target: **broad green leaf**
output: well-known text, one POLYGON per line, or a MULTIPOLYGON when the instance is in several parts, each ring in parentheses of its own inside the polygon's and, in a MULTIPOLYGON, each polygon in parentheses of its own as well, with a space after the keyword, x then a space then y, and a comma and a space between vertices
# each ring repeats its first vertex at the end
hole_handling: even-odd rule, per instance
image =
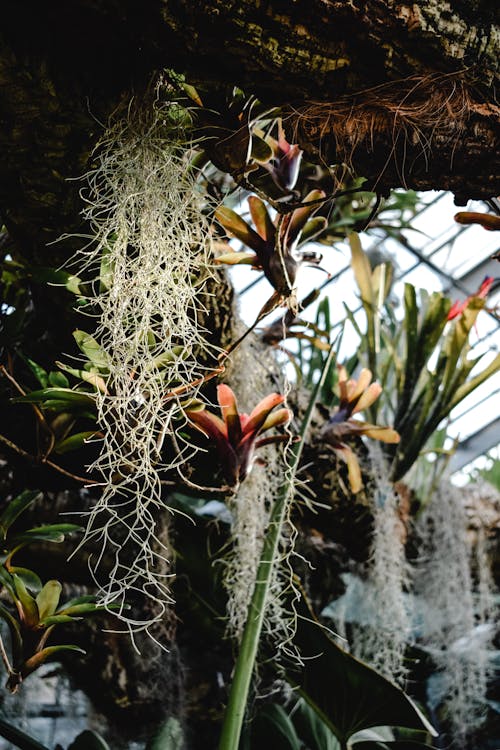
POLYGON ((351 263, 358 288, 360 292, 362 302, 369 310, 373 311, 375 306, 375 300, 372 283, 372 273, 370 264, 368 258, 362 248, 358 233, 350 233, 348 237, 351 250, 351 263))
POLYGON ((9 502, 0 515, 0 532, 4 538, 13 522, 32 504, 42 498, 42 493, 38 491, 24 490, 11 501, 9 502))
POLYGON ((181 750, 185 747, 182 727, 178 719, 174 717, 169 717, 156 734, 151 738, 146 746, 146 750, 181 750))
POLYGON ((368 666, 341 649, 325 631, 302 600, 299 606, 296 636, 294 640, 304 660, 304 666, 298 675, 289 670, 287 677, 309 704, 327 724, 341 742, 346 742, 354 734, 363 729, 381 725, 398 726, 427 731, 436 736, 435 730, 407 695, 397 687, 368 666))
POLYGON ((309 750, 341 750, 339 742, 331 730, 319 716, 307 703, 304 699, 300 699, 293 711, 292 718, 300 739, 305 742, 309 750))
POLYGON ((233 252, 225 253, 215 258, 215 262, 230 265, 236 265, 240 264, 251 265, 255 265, 259 263, 257 255, 254 253, 241 251, 239 252, 233 252))
POLYGON ((59 645, 55 646, 51 646, 44 648, 25 661, 22 671, 24 677, 30 674, 48 660, 52 658, 54 655, 64 651, 73 651, 82 654, 87 653, 82 649, 75 645, 59 645))
POLYGON ((253 133, 252 132, 251 141, 251 158, 256 161, 264 164, 270 161, 273 156, 273 150, 266 141, 253 133))
POLYGON ((52 401, 67 407, 75 404, 87 407, 93 406, 94 402, 93 398, 88 394, 68 388, 58 388, 50 387, 45 389, 31 392, 23 396, 13 399, 14 402, 25 403, 48 403, 52 401))
POLYGON ((90 384, 100 391, 105 394, 107 393, 106 383, 103 377, 95 372, 73 368, 66 365, 60 362, 56 362, 57 366, 77 378, 90 384))
POLYGON ((250 747, 254 750, 260 750, 263 748, 273 748, 273 750, 301 750, 302 745, 296 731, 291 719, 283 708, 276 704, 271 704, 266 706, 258 713, 251 726, 251 742, 250 747))
POLYGON ((90 730, 85 730, 75 738, 75 739, 68 748, 68 750, 110 750, 109 746, 101 736, 90 730))
POLYGON ((10 572, 12 575, 16 575, 23 580, 24 584, 28 588, 33 592, 39 592, 42 588, 42 584, 41 580, 37 574, 33 571, 22 567, 10 566, 10 572))
POLYGON ((0 586, 4 586, 9 592, 13 597, 15 594, 15 590, 13 578, 10 574, 2 564, 0 564, 0 586))
POLYGON ((13 542, 17 543, 22 542, 24 543, 34 541, 49 541, 57 543, 63 542, 66 534, 81 530, 81 527, 77 525, 68 523, 66 524, 56 524, 41 526, 22 532, 14 538, 13 542))
POLYGON ((89 603, 84 603, 69 605, 64 605, 60 610, 58 614, 63 615, 77 616, 82 615, 105 611, 106 609, 103 605, 99 605, 94 602, 87 602, 89 603))
POLYGON ((166 351, 154 358, 151 363, 148 363, 146 370, 156 369, 160 370, 165 367, 167 367, 174 362, 184 359, 189 354, 189 349, 185 346, 177 346, 170 350, 166 351))
POLYGON ((38 594, 36 600, 40 620, 44 619, 54 614, 58 606, 62 588, 62 586, 60 582, 56 580, 49 580, 38 594))
POLYGON ((49 381, 50 385, 54 387, 65 388, 69 388, 70 385, 68 380, 64 374, 56 371, 49 372, 49 381))
POLYGON ((325 230, 328 225, 328 220, 324 217, 314 217, 307 222, 300 236, 299 247, 316 238, 325 230))
POLYGON ((22 579, 14 574, 12 577, 14 582, 16 597, 16 605, 21 608, 20 615, 28 627, 35 627, 38 623, 39 619, 38 608, 35 600, 28 591, 24 582, 22 579))
POLYGON ((96 365, 100 369, 108 370, 108 359, 104 351, 95 339, 89 334, 81 330, 74 330, 73 335, 78 346, 88 359, 96 365))
POLYGON ((25 357, 24 359, 42 387, 43 389, 49 385, 49 377, 47 371, 42 367, 38 364, 29 358, 25 357))
POLYGON ((312 205, 304 205, 303 207, 295 209, 292 213, 289 225, 287 231, 287 237, 292 244, 301 234, 311 216, 320 206, 319 201, 327 197, 323 190, 315 189, 308 193, 303 200, 304 204, 310 203, 312 205))
POLYGON ((32 279, 39 283, 46 283, 59 286, 63 286, 75 295, 79 295, 81 292, 80 288, 81 280, 80 278, 67 272, 46 267, 32 267, 29 274, 32 279))
POLYGON ((259 235, 267 242, 274 243, 274 239, 276 232, 276 228, 269 214, 265 203, 259 198, 255 196, 250 196, 248 199, 248 203, 252 219, 259 235))
POLYGON ((76 450, 84 446, 88 440, 97 434, 96 431, 83 431, 85 432, 76 433, 60 441, 56 442, 54 449, 55 452, 60 455, 76 450))
POLYGON ((18 729, 0 717, 0 735, 11 743, 12 745, 20 750, 50 750, 47 746, 43 745, 34 738, 22 731, 18 729))
POLYGON ((225 206, 222 206, 215 211, 215 217, 220 224, 230 233, 250 248, 259 252, 265 252, 266 248, 265 242, 255 230, 254 230, 233 210, 225 206))
POLYGON ((52 615, 49 615, 40 620, 40 625, 47 627, 54 625, 67 623, 76 621, 80 618, 64 614, 56 614, 52 615))

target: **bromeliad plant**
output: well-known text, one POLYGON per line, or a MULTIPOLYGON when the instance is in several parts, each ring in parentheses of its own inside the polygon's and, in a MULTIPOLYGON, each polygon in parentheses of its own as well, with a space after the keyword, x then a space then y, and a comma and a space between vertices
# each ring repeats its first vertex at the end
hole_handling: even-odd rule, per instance
POLYGON ((348 378, 345 367, 338 366, 338 385, 340 400, 338 405, 321 431, 320 439, 332 449, 336 456, 347 464, 349 484, 352 492, 356 493, 360 491, 363 485, 358 458, 349 443, 349 439, 364 436, 386 443, 397 444, 401 440, 397 431, 389 427, 372 424, 367 422, 352 418, 354 414, 368 409, 378 399, 382 392, 382 388, 379 383, 373 382, 371 370, 363 369, 360 374, 358 380, 348 378))
POLYGON ((34 542, 63 543, 65 535, 81 529, 73 524, 52 524, 19 531, 13 529, 15 522, 42 495, 38 492, 26 490, 11 501, 0 515, 1 552, 0 585, 4 594, 10 601, 10 606, 2 601, 0 605, 0 616, 7 625, 10 635, 10 657, 0 636, 0 653, 8 674, 6 686, 13 693, 17 691, 23 680, 47 661, 64 651, 74 651, 85 653, 79 646, 66 644, 47 645, 57 626, 71 622, 104 609, 95 603, 95 596, 80 596, 60 605, 62 586, 58 580, 50 580, 43 585, 39 575, 32 570, 14 565, 13 558, 21 549, 34 542))
POLYGON ((217 386, 217 397, 223 419, 205 409, 186 409, 186 415, 193 425, 212 441, 219 457, 222 473, 230 488, 236 490, 238 486, 248 475, 254 462, 260 460, 255 458, 255 451, 262 446, 282 442, 287 442, 291 439, 289 434, 260 437, 264 432, 275 427, 288 425, 292 417, 292 412, 285 407, 271 414, 276 407, 284 402, 284 397, 277 393, 272 393, 262 400, 253 410, 250 415, 239 413, 235 396, 230 387, 224 384, 217 386))
MULTIPOLYGON (((378 265, 373 271, 356 235, 350 234, 353 268, 366 320, 366 328, 362 331, 351 310, 345 309, 360 338, 360 355, 380 382, 384 392, 383 415, 385 420, 392 422, 401 439, 398 448, 390 446, 386 451, 391 463, 391 477, 394 482, 401 479, 416 461, 429 439, 454 408, 479 386, 500 369, 500 354, 496 354, 480 372, 472 376, 472 371, 477 368, 484 355, 471 356, 472 348, 469 338, 479 314, 485 308, 485 298, 489 281, 477 293, 455 307, 441 292, 428 293, 424 290, 417 291, 411 284, 405 284, 403 321, 397 321, 386 302, 390 281, 390 268, 378 265)), ((372 403, 369 417, 376 422, 380 401, 372 403)))
POLYGON ((218 257, 216 262, 230 265, 241 264, 250 264, 254 269, 262 270, 275 291, 265 308, 269 312, 278 303, 289 298, 294 290, 298 268, 302 262, 318 263, 320 259, 313 254, 300 251, 301 245, 319 235, 327 225, 327 220, 323 217, 311 218, 320 201, 326 198, 326 194, 320 190, 313 190, 305 198, 302 206, 286 214, 277 214, 273 221, 264 202, 256 196, 249 196, 248 203, 255 230, 232 209, 222 206, 215 213, 216 220, 230 233, 254 252, 229 252, 218 257))

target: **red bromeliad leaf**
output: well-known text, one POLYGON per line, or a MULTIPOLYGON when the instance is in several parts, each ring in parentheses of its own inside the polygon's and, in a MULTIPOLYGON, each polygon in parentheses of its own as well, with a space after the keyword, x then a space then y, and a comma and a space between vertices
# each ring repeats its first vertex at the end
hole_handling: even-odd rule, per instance
POLYGON ((278 405, 284 402, 284 397, 277 393, 272 393, 266 397, 254 408, 249 416, 248 421, 243 428, 244 440, 248 434, 257 432, 261 430, 270 412, 278 405))
POLYGON ((218 401, 221 409, 222 416, 227 428, 227 438, 232 445, 236 445, 240 440, 242 436, 242 427, 240 421, 240 417, 238 413, 236 398, 231 388, 224 384, 217 386, 218 401))
POLYGON ((255 196, 250 196, 248 199, 249 208, 253 221, 258 233, 262 239, 274 246, 274 240, 276 229, 264 203, 261 199, 255 196))

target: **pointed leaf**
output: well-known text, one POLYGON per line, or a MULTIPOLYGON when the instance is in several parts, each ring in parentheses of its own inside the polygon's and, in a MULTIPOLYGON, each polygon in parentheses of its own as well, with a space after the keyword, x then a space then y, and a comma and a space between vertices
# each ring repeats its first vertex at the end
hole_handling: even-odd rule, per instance
POLYGON ((74 617, 66 614, 56 614, 52 615, 49 615, 40 620, 40 625, 45 627, 49 627, 53 625, 69 623, 70 622, 74 622, 82 618, 74 617))
POLYGON ((290 246, 297 239, 302 231, 305 227, 310 217, 320 206, 319 200, 326 198, 325 192, 321 190, 316 189, 309 192, 305 197, 303 201, 304 204, 310 203, 313 205, 306 205, 293 211, 287 233, 290 246))
POLYGON ((99 434, 97 431, 85 431, 84 432, 76 433, 66 438, 55 443, 54 450, 57 454, 61 455, 81 448, 93 437, 99 434))
POLYGON ((215 258, 215 262, 230 265, 237 265, 242 264, 260 267, 260 261, 255 253, 239 251, 241 252, 235 252, 225 253, 215 258))
POLYGON ((240 440, 242 435, 241 425, 235 396, 231 388, 224 384, 217 386, 217 395, 223 419, 226 425, 228 439, 232 446, 236 446, 240 440))
POLYGON ((274 239, 276 232, 276 228, 268 212, 264 202, 259 198, 255 196, 250 196, 248 199, 248 203, 252 219, 255 226, 260 237, 267 242, 274 244, 274 239))
POLYGON ((227 231, 249 247, 259 253, 266 251, 266 245, 263 239, 233 210, 225 206, 222 206, 215 211, 215 218, 227 231))
POLYGON ((291 719, 286 712, 280 705, 274 704, 270 704, 261 709, 252 723, 251 730, 251 747, 256 749, 259 748, 273 748, 273 750, 301 750, 302 744, 298 736, 293 723, 291 719))
POLYGON ((249 434, 258 432, 262 427, 266 421, 271 411, 278 405, 284 402, 284 396, 277 393, 272 393, 266 397, 253 409, 245 426, 244 431, 244 437, 249 434))
POLYGON ((63 651, 74 651, 83 654, 87 653, 82 649, 75 645, 58 645, 44 648, 25 661, 22 670, 23 677, 26 677, 38 668, 49 659, 51 659, 54 655, 63 651))
POLYGON ((35 627, 38 623, 39 619, 38 608, 35 600, 28 591, 24 582, 20 577, 14 575, 12 576, 14 583, 16 598, 16 605, 18 608, 20 616, 28 627, 35 627))
POLYGON ((56 362, 56 365, 60 368, 79 379, 84 381, 90 384, 106 395, 107 391, 105 380, 101 376, 96 373, 70 367, 65 364, 60 362, 56 362))
POLYGON ((287 676, 290 682, 297 687, 307 702, 328 725, 340 741, 346 743, 351 736, 360 730, 383 725, 428 731, 432 736, 436 736, 436 732, 425 717, 406 694, 375 671, 340 648, 317 621, 302 599, 299 605, 295 642, 304 660, 304 666, 299 676, 290 671, 287 676))
POLYGON ((328 220, 324 217, 314 217, 308 221, 304 227, 300 236, 299 246, 300 246, 318 237, 328 226, 328 220))
POLYGON ((375 309, 375 300, 372 282, 372 273, 370 264, 368 258, 362 249, 358 233, 350 233, 348 237, 351 250, 351 264, 360 293, 362 302, 372 311, 375 309))
POLYGON ((42 588, 42 583, 40 578, 34 571, 21 567, 14 566, 10 566, 10 573, 13 575, 17 575, 24 583, 27 588, 34 592, 39 592, 42 588))
POLYGON ((89 334, 81 330, 74 330, 73 335, 78 346, 84 355, 100 369, 108 370, 108 358, 104 351, 97 341, 89 334))
POLYGON ((9 502, 0 515, 0 532, 4 539, 12 523, 32 504, 36 501, 40 500, 43 496, 41 492, 37 491, 24 490, 11 501, 9 502))
POLYGON ((50 385, 54 387, 65 388, 69 388, 70 385, 68 380, 64 374, 56 371, 49 372, 49 381, 50 385))
POLYGON ((270 414, 266 419, 259 432, 262 433, 270 428, 283 425, 287 425, 291 420, 293 416, 293 412, 289 409, 285 408, 284 409, 280 409, 270 414))
POLYGON ((269 144, 262 138, 261 138, 254 133, 252 133, 251 152, 251 157, 253 160, 264 164, 270 161, 273 157, 273 150, 269 144))
POLYGON ((27 357, 24 358, 24 359, 42 387, 43 389, 49 385, 49 378, 48 373, 45 369, 35 362, 27 357))

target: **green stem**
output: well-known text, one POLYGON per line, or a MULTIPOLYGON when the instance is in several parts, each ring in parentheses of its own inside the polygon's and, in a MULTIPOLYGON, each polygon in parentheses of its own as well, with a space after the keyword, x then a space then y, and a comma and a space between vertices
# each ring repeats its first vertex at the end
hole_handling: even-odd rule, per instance
POLYGON ((313 391, 300 430, 300 441, 292 445, 291 450, 292 454, 289 467, 290 474, 281 489, 273 509, 259 565, 253 594, 239 652, 236 663, 219 746, 219 750, 238 750, 245 712, 266 609, 269 588, 276 559, 281 531, 287 515, 289 495, 293 488, 293 483, 302 451, 305 435, 310 423, 316 400, 329 369, 334 353, 333 346, 325 361, 320 378, 313 391))

